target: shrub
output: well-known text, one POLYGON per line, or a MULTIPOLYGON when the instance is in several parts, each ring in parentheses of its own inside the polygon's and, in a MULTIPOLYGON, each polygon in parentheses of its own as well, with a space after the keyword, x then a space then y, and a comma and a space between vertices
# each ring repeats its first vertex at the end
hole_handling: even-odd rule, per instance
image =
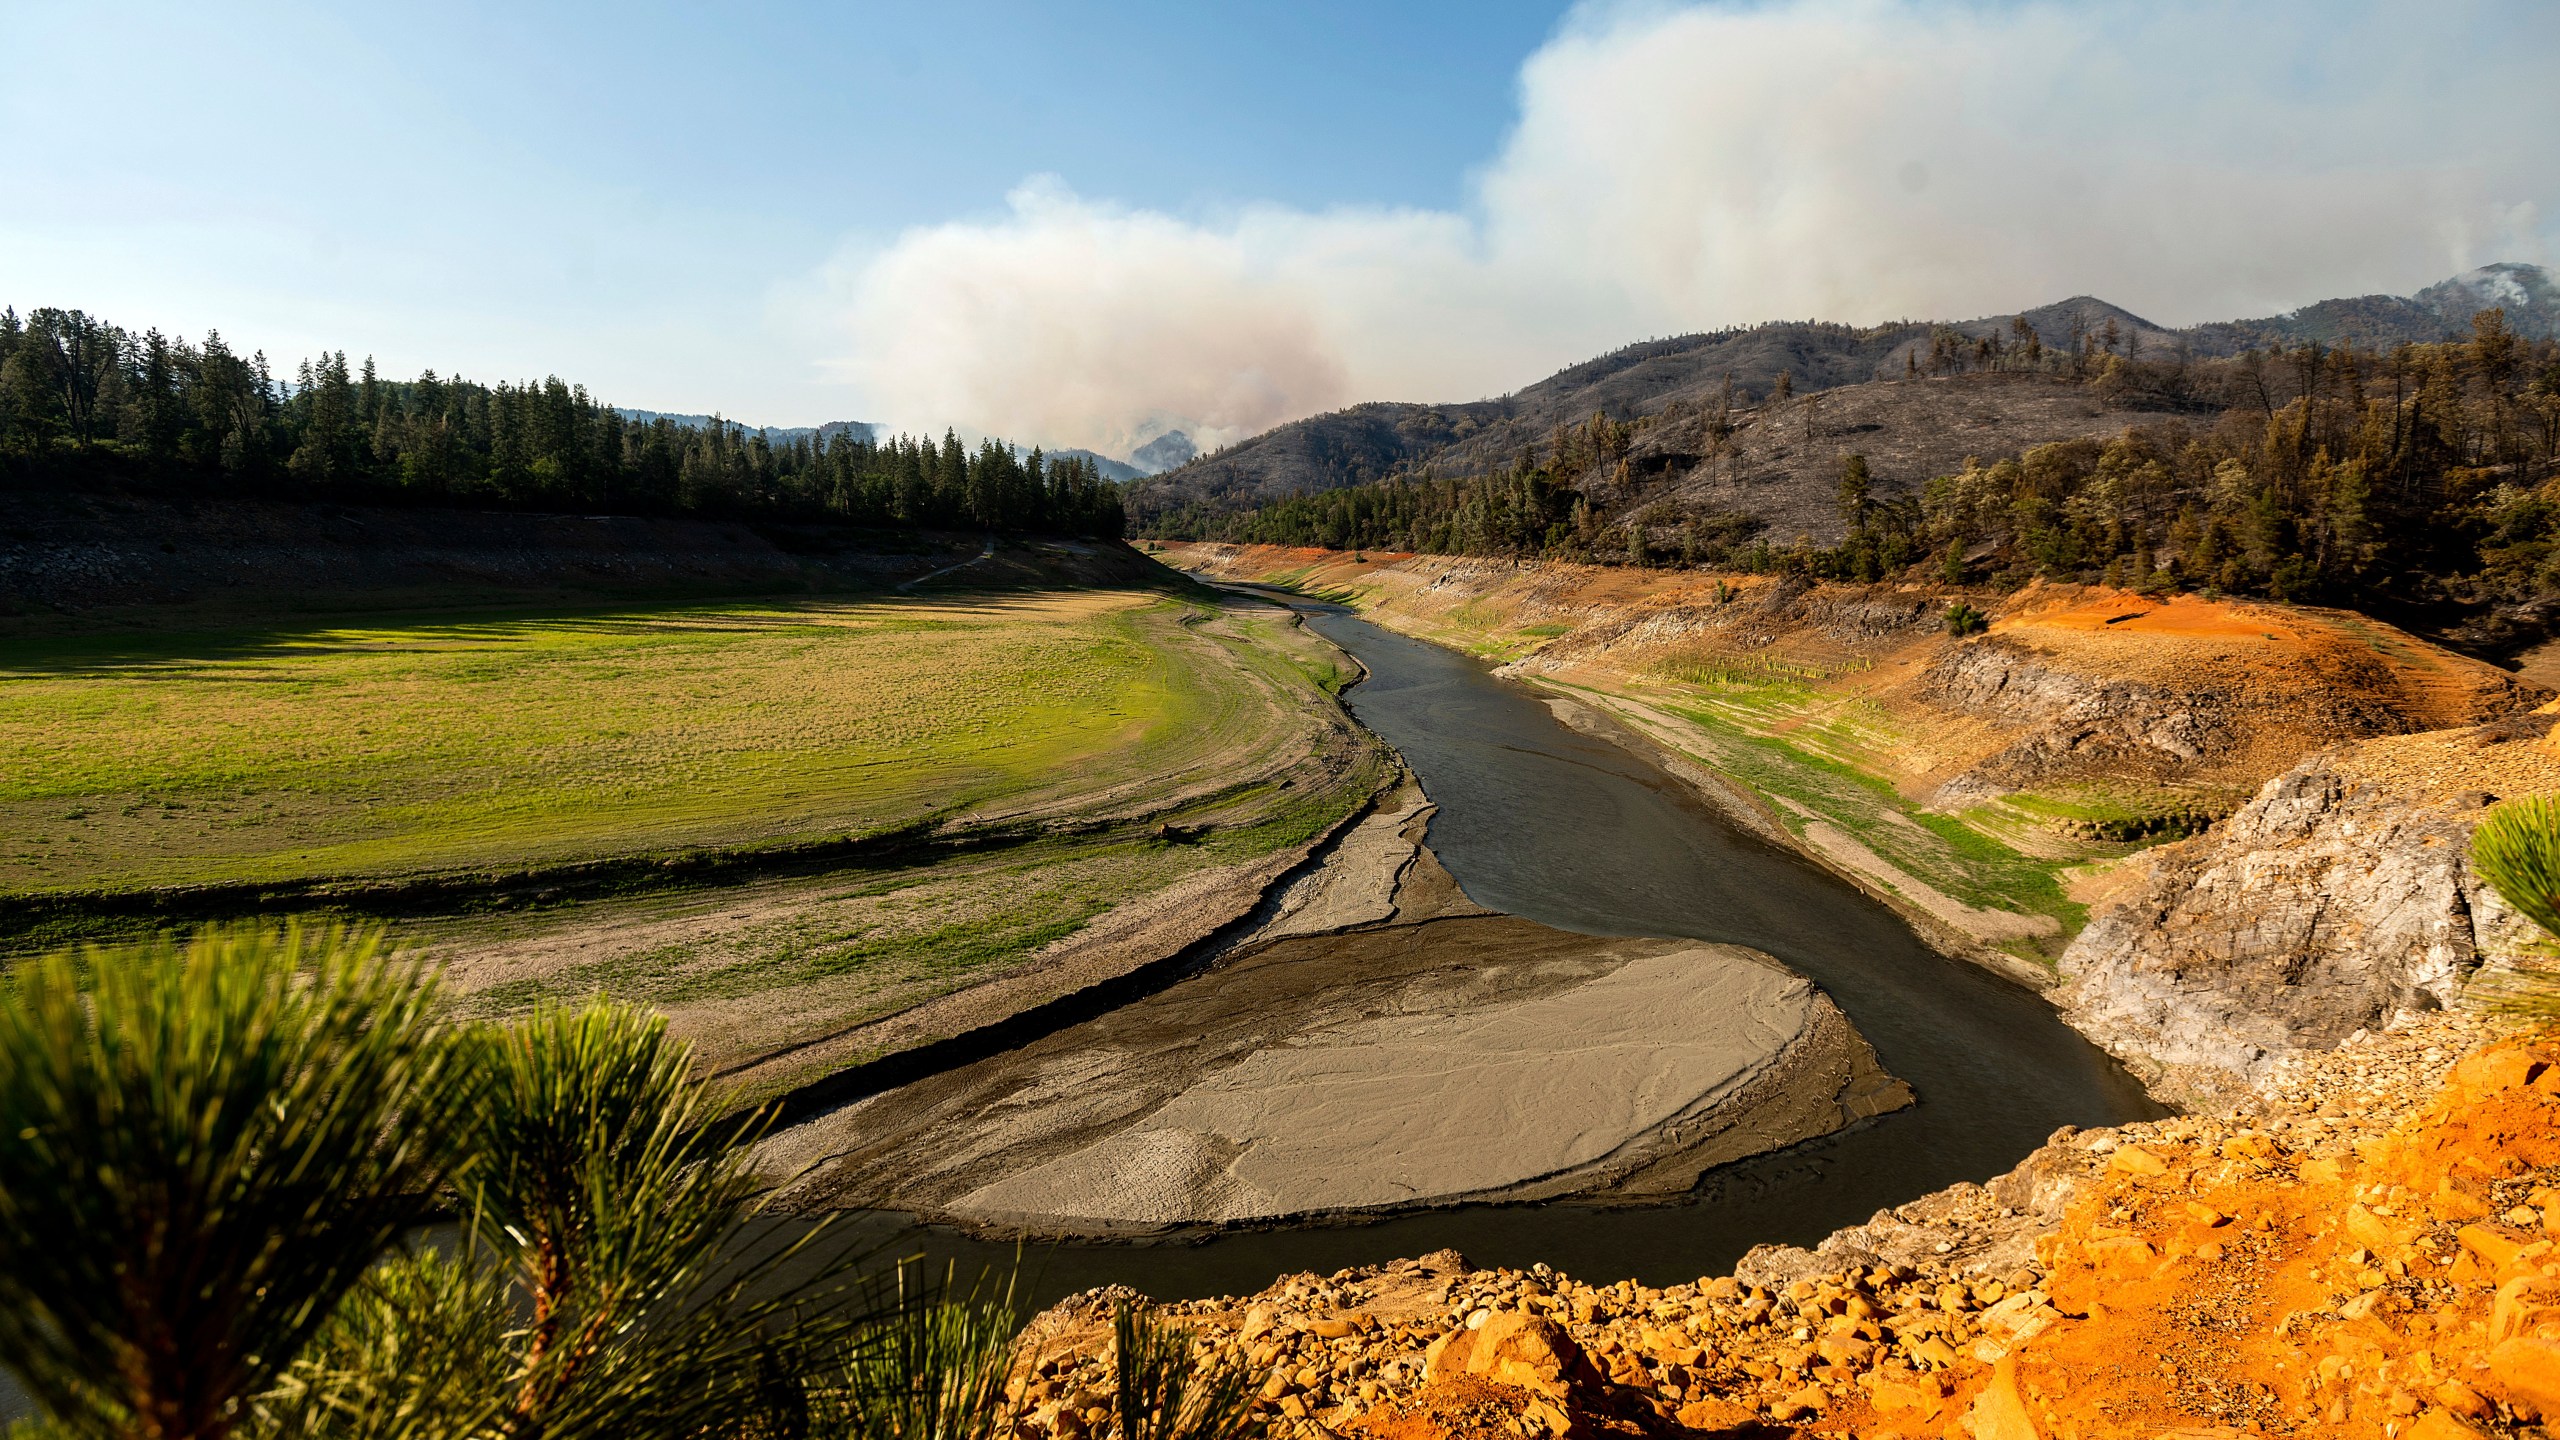
POLYGON ((0 1279, 0 1356, 42 1409, 41 1433, 174 1440, 306 1435, 341 1440, 629 1440, 849 1436, 873 1440, 983 1440, 1009 1368, 1011 1308, 890 1305, 822 1224, 780 1241, 756 1228, 760 1206, 745 1154, 759 1121, 723 1119, 663 1018, 601 1000, 505 1026, 459 1030, 437 1023, 433 980, 365 933, 283 931, 47 957, 18 966, 0 988, 0 1279), (417 1229, 441 1194, 461 1201, 460 1236, 430 1247, 417 1229))
POLYGON ((2560 796, 2528 796, 2496 805, 2478 828, 2472 840, 2471 857, 2475 869, 2511 905, 2546 931, 2560 936, 2560 796))
POLYGON ((1984 632, 1989 626, 1990 616, 1966 602, 1959 600, 1949 605, 1943 617, 1946 634, 1961 637, 1984 632))
POLYGON ((434 1185, 458 1158, 458 1135, 442 1119, 471 1103, 469 1068, 433 1019, 434 984, 415 967, 387 960, 377 935, 284 930, 48 956, 17 966, 0 991, 0 1262, 0 1355, 55 1424, 73 1433, 192 1437, 229 1434, 387 1249, 424 1218, 434 1185))
MULTIPOLYGON (((2560 936, 2560 796, 2536 794, 2496 805, 2473 834, 2470 856, 2473 867, 2501 897, 2550 936, 2560 936)), ((2560 1017, 2560 985, 2542 974, 2502 978, 2491 998, 2501 1008, 2547 1017, 2560 1017)))
POLYGON ((1252 1374, 1245 1365, 1232 1359, 1206 1368, 1194 1354, 1192 1335, 1124 1302, 1114 1312, 1115 1415, 1118 1440, 1230 1440, 1251 1430, 1251 1408, 1257 1395, 1252 1374))
POLYGON ((876 1440, 989 1440, 1003 1423, 1007 1387, 1015 1371, 1014 1338, 1021 1327, 1009 1287, 992 1297, 957 1294, 948 1271, 939 1293, 906 1294, 902 1273, 899 1301, 888 1317, 867 1330, 835 1388, 822 1395, 813 1431, 876 1440))

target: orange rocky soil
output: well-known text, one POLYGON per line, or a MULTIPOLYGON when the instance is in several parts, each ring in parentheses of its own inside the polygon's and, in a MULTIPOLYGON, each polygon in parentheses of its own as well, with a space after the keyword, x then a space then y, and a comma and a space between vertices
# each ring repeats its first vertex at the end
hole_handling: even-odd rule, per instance
MULTIPOLYGON (((1981 1440, 2276 1436, 2394 1437, 2545 1436, 2560 1408, 2560 1042, 2474 1016, 2436 1014, 2281 1067, 2245 1108, 2093 1132, 2066 1131, 1991 1186, 1960 1186, 1884 1213, 1810 1251, 1763 1247, 1728 1275, 1667 1287, 1585 1283, 1545 1269, 1476 1271, 1448 1252, 1378 1268, 1288 1277, 1256 1296, 1163 1306, 1210 1353, 1253 1367, 1272 1434, 1295 1440, 1506 1440, 1544 1435, 1966 1437, 1981 1440)), ((1107 1427, 1109 1306, 1129 1296, 1096 1291, 1046 1312, 1026 1332, 1017 1437, 1075 1440, 1107 1427)))
POLYGON ((1809 691, 1767 728, 1890 779, 1912 799, 2077 782, 2141 782, 2234 801, 2323 744, 2474 724, 2548 697, 2499 670, 2350 611, 2042 584, 1999 597, 1922 584, 1817 584, 1777 577, 1257 546, 1162 545, 1160 559, 1217 579, 1280 581, 1308 593, 1341 595, 1386 626, 1514 662, 1519 673, 1643 697, 1699 688, 1682 677, 1763 675, 1809 691), (1943 612, 1961 598, 1993 613, 1987 636, 1961 640, 1944 634, 1943 612))

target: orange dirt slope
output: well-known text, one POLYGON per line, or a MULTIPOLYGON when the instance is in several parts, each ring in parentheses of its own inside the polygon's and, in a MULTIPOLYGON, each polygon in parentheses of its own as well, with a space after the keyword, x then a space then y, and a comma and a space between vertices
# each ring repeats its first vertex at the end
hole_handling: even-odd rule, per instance
POLYGON ((1783 702, 1744 717, 1770 733, 1820 732, 1825 753, 1890 780, 1915 799, 2062 784, 2171 788, 2232 804, 2315 749, 2344 741, 2478 724, 2549 698, 2493 666, 2454 654, 2369 617, 2335 609, 2037 584, 2015 594, 1991 595, 1923 584, 1811 584, 1785 577, 1197 543, 1159 546, 1159 559, 1215 579, 1267 582, 1345 599, 1385 626, 1516 664, 1517 670, 1644 700, 1713 692, 1697 675, 1767 676, 1791 690, 1783 702), (2091 737, 2088 717, 2102 711, 2192 734, 2194 745, 2091 737), (1939 617, 1959 598, 1991 613, 1989 635, 1968 642, 1945 635, 1939 617), (2002 658, 1988 679, 1958 652, 1989 642, 2002 658))

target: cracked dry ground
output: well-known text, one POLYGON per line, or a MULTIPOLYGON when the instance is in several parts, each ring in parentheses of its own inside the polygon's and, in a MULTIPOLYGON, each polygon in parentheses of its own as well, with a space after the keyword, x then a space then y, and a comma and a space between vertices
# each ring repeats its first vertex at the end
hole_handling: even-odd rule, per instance
MULTIPOLYGON (((1477 1271, 1449 1251, 1382 1267, 1285 1278, 1258 1296, 1165 1305, 1206 1352, 1238 1356, 1263 1378, 1261 1416, 1282 1440, 1501 1440, 1545 1436, 1826 1436, 2062 1440, 2108 1437, 2536 1437, 2560 1419, 2560 1040, 2439 1014, 2287 1067, 2241 1112, 2064 1133, 1991 1187, 1962 1186, 1880 1215, 1810 1251, 1762 1248, 1728 1276, 1666 1287, 1585 1284, 1545 1269, 1477 1271)), ((1093 1292, 1046 1312, 1027 1331, 1016 1440, 1105 1440, 1109 1307, 1127 1293, 1093 1292)))

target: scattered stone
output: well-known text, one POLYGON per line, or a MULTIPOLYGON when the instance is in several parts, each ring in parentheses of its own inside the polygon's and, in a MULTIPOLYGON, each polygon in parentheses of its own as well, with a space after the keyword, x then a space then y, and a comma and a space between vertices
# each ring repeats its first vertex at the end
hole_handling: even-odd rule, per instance
MULTIPOLYGON (((2498 1435, 2560 1408, 2560 1262, 2546 1220, 2560 1205, 2560 1070, 2479 1017, 2438 1013, 2374 1031, 2331 1055, 2284 1061, 2245 1108, 2058 1135, 2008 1174, 1898 1205, 1811 1248, 1761 1247, 1727 1275, 1674 1286, 1593 1285, 1550 1269, 1473 1271, 1456 1255, 1281 1280, 1261 1295, 1164 1307, 1211 1349, 1252 1364, 1275 1440, 1586 1440, 1688 1431, 1873 1437, 2349 1434, 2445 1440, 2498 1435)), ((1088 1422, 1074 1397, 1108 1395, 1108 1302, 1079 1296, 1034 1324, 1041 1361, 1009 1440, 1108 1440, 1108 1409, 1088 1422)))

